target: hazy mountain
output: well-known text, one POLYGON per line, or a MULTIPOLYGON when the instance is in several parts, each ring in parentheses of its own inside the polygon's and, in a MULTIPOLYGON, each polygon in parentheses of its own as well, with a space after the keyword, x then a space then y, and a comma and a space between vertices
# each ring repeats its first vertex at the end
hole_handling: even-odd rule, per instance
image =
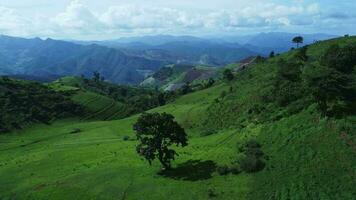
POLYGON ((300 35, 304 37, 304 44, 310 44, 318 40, 324 40, 336 37, 338 36, 323 34, 303 34, 293 33, 272 32, 268 33, 262 33, 254 35, 234 36, 228 36, 213 38, 201 38, 189 36, 179 36, 161 35, 137 37, 128 37, 115 40, 83 42, 78 42, 82 44, 98 44, 119 49, 130 55, 143 57, 149 59, 156 59, 173 63, 196 64, 215 65, 217 66, 238 61, 247 57, 259 54, 263 55, 267 55, 272 51, 279 53, 287 51, 296 45, 291 42, 295 36, 300 35))
POLYGON ((125 38, 116 40, 104 41, 78 42, 82 44, 98 44, 119 49, 130 55, 143 57, 149 59, 153 59, 178 64, 182 63, 187 64, 201 64, 215 66, 221 66, 229 63, 236 62, 247 57, 259 54, 251 50, 243 47, 236 43, 230 43, 219 41, 220 42, 205 39, 187 36, 182 36, 180 37, 176 36, 158 35, 156 36, 137 37, 131 38, 125 38))
POLYGON ((81 45, 68 42, 53 40, 52 39, 42 40, 38 38, 32 39, 27 39, 4 36, 0 36, 0 73, 11 75, 19 74, 24 75, 34 75, 38 77, 44 77, 56 75, 62 76, 65 75, 80 75, 91 76, 93 71, 98 71, 108 80, 113 82, 135 84, 141 82, 144 78, 142 71, 146 73, 150 71, 154 72, 164 65, 163 62, 125 54, 125 53, 117 49, 110 48, 96 45, 81 45))
POLYGON ((163 35, 150 35, 152 36, 132 37, 123 37, 115 40, 111 40, 105 41, 104 42, 108 44, 112 43, 113 44, 125 44, 136 43, 140 43, 152 46, 162 45, 167 43, 176 42, 195 42, 204 41, 204 39, 202 38, 190 36, 181 36, 163 35))
POLYGON ((273 32, 267 33, 262 33, 255 35, 251 35, 232 37, 226 37, 220 39, 226 42, 236 42, 251 50, 258 52, 262 54, 269 54, 272 50, 278 53, 285 52, 292 48, 296 46, 296 45, 292 43, 292 39, 297 36, 302 36, 304 39, 304 45, 311 44, 316 41, 329 39, 339 37, 335 35, 321 34, 303 34, 295 33, 273 32))

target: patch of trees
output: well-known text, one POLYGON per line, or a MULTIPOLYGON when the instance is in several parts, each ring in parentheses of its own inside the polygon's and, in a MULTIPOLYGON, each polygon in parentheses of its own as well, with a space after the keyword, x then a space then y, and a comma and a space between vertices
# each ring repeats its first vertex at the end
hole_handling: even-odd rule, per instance
POLYGON ((353 114, 356 110, 355 106, 356 98, 356 44, 353 44, 342 47, 335 45, 330 46, 320 60, 318 64, 310 65, 305 71, 305 79, 306 85, 315 102, 317 103, 320 110, 324 116, 330 116, 341 117, 348 114, 353 114))
POLYGON ((56 92, 50 89, 46 86, 36 82, 22 81, 2 77, 0 80, 0 133, 6 132, 12 129, 19 129, 31 123, 36 122, 45 123, 47 124, 56 119, 80 114, 82 112, 82 108, 71 101, 68 94, 56 92))
POLYGON ((188 142, 187 135, 184 129, 175 121, 173 116, 169 114, 165 113, 143 113, 138 119, 133 128, 136 133, 137 138, 140 142, 136 148, 137 153, 141 156, 145 158, 151 166, 153 160, 158 159, 162 165, 163 169, 171 169, 171 161, 178 155, 174 149, 168 148, 173 145, 180 146, 184 147, 184 146, 188 145, 187 140, 188 142))
POLYGON ((277 70, 274 87, 274 100, 279 106, 286 107, 291 105, 299 107, 299 111, 312 103, 316 103, 323 116, 334 117, 340 117, 355 112, 356 92, 356 78, 355 74, 356 58, 356 44, 350 44, 341 48, 339 45, 333 45, 328 48, 317 62, 308 62, 307 46, 300 48, 292 59, 286 60, 280 59, 277 63, 277 70))
POLYGON ((230 166, 226 165, 219 166, 217 169, 218 174, 221 175, 226 175, 230 173, 234 174, 238 174, 241 172, 252 173, 257 172, 263 169, 264 169, 266 157, 261 149, 261 145, 255 140, 251 139, 244 143, 238 145, 238 155, 236 161, 231 164, 230 166))

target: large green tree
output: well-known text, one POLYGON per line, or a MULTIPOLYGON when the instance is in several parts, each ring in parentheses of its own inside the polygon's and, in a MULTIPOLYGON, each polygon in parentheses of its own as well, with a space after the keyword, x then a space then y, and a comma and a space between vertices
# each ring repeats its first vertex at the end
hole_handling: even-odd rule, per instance
POLYGON ((173 116, 169 114, 165 113, 143 113, 134 125, 133 128, 136 132, 136 135, 140 143, 138 145, 136 149, 138 154, 144 157, 149 163, 151 166, 152 161, 157 158, 160 162, 164 169, 171 169, 171 160, 173 160, 177 154, 173 149, 168 149, 172 145, 181 146, 183 147, 187 145, 187 135, 184 129, 175 121, 173 116))

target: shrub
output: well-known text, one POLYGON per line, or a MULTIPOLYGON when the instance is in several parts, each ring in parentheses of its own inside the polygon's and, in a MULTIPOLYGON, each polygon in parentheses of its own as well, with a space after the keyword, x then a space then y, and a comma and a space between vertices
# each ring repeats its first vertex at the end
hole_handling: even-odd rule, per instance
POLYGON ((259 148, 262 146, 256 141, 258 140, 252 139, 248 141, 247 141, 245 145, 247 148, 259 148))
POLYGON ((223 72, 223 79, 227 80, 228 81, 232 81, 234 78, 234 76, 231 69, 225 69, 223 72))
POLYGON ((228 166, 225 165, 217 167, 217 171, 219 175, 226 175, 230 173, 230 170, 228 166))
POLYGON ((208 197, 210 198, 217 197, 217 195, 213 189, 208 189, 208 197))
POLYGON ((241 169, 239 165, 234 165, 230 167, 230 171, 232 174, 236 174, 235 175, 240 173, 241 171, 241 169))
POLYGON ((265 164, 263 160, 264 153, 261 149, 261 146, 256 140, 252 139, 239 146, 238 144, 238 151, 242 153, 243 153, 244 157, 240 158, 238 161, 240 169, 248 173, 256 172, 261 170, 264 168, 265 164))
POLYGON ((243 144, 239 144, 237 145, 238 147, 238 151, 240 152, 244 152, 244 153, 248 151, 248 149, 259 148, 261 148, 261 146, 255 139, 251 139, 249 140, 243 144))
POLYGON ((259 158, 253 155, 249 154, 247 156, 240 160, 240 166, 242 170, 248 173, 251 173, 259 171, 263 169, 265 165, 263 161, 259 158))
POLYGON ((131 138, 129 136, 123 136, 123 141, 127 141, 131 138))

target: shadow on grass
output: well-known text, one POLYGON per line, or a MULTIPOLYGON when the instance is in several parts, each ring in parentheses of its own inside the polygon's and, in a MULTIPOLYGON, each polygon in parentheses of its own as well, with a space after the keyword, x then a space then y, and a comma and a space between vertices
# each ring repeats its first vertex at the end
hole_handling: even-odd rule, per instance
POLYGON ((175 168, 169 170, 165 170, 158 173, 158 174, 163 176, 166 177, 179 180, 194 181, 203 180, 208 179, 212 177, 212 173, 215 171, 217 166, 215 162, 208 160, 209 161, 191 160, 187 161, 187 162, 180 164, 175 168))

